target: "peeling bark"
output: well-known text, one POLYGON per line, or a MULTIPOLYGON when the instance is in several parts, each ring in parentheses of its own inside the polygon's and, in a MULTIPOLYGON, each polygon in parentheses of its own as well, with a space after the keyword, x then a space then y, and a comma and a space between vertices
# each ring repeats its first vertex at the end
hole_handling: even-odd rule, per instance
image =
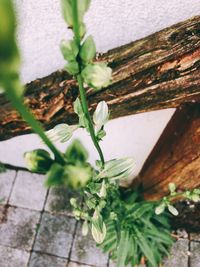
MULTIPOLYGON (((200 15, 193 18, 170 27, 140 40, 112 50, 103 55, 98 55, 97 60, 107 62, 113 69, 113 80, 111 85, 107 88, 99 92, 94 92, 88 88, 87 93, 91 112, 100 100, 106 100, 111 111, 111 118, 166 108, 174 108, 183 103, 190 102, 200 102, 200 15)), ((78 91, 76 83, 65 71, 58 71, 44 78, 36 80, 26 85, 25 103, 28 105, 32 112, 43 125, 45 129, 49 129, 59 123, 64 122, 71 124, 76 123, 77 119, 73 111, 72 104, 78 95, 78 91)), ((0 96, 0 140, 5 140, 15 136, 31 132, 30 127, 26 124, 3 96, 0 96)))

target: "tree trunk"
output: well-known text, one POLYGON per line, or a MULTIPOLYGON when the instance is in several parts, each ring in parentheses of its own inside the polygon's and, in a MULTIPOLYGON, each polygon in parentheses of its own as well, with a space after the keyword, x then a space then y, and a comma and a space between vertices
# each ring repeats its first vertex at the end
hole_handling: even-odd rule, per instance
POLYGON ((190 105, 176 111, 170 122, 168 124, 164 131, 143 167, 140 176, 144 189, 146 199, 155 200, 168 194, 168 184, 171 182, 175 183, 178 189, 182 190, 196 188, 200 187, 200 104, 196 104, 191 106, 190 105))
MULTIPOLYGON (((111 85, 107 88, 99 92, 94 92, 88 89, 88 99, 91 111, 94 109, 99 101, 106 100, 111 111, 111 118, 148 111, 166 108, 177 107, 181 104, 187 102, 200 102, 200 15, 193 18, 173 26, 135 42, 112 50, 103 55, 99 55, 97 60, 107 62, 113 69, 113 80, 111 85)), ((73 102, 78 95, 78 91, 76 83, 65 71, 58 71, 46 77, 36 80, 26 85, 25 103, 29 106, 36 118, 41 121, 45 129, 49 129, 59 123, 64 122, 72 124, 78 120, 73 111, 73 102)), ((2 96, 0 96, 0 140, 5 140, 15 136, 31 132, 31 129, 11 107, 7 100, 2 96)))

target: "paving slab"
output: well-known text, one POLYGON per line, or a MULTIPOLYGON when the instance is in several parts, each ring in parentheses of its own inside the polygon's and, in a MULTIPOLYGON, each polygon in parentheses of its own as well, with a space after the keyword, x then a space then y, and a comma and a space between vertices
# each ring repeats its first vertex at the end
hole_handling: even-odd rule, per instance
POLYGON ((9 203, 11 205, 17 206, 18 207, 27 208, 40 211, 43 209, 47 190, 44 186, 44 184, 45 176, 24 171, 19 171, 16 178, 11 196, 9 203))
POLYGON ((67 259, 63 259, 58 257, 45 254, 37 253, 33 252, 31 255, 30 261, 28 267, 66 267, 68 262, 68 260, 67 259))
POLYGON ((79 223, 75 237, 70 260, 76 262, 78 262, 84 264, 92 265, 98 267, 103 267, 107 266, 108 259, 108 255, 102 253, 101 249, 96 247, 96 245, 91 235, 89 233, 88 236, 82 236, 81 229, 81 223, 79 223))
POLYGON ((70 203, 70 198, 78 198, 79 200, 81 199, 77 192, 72 191, 67 188, 59 187, 55 187, 50 189, 49 193, 45 207, 45 210, 52 213, 64 214, 70 216, 72 216, 72 207, 70 203))
POLYGON ((8 207, 10 208, 8 208, 0 211, 4 213, 3 214, 2 219, 0 225, 0 245, 4 245, 9 247, 21 249, 26 250, 31 250, 35 235, 40 216, 40 213, 36 211, 33 211, 25 209, 12 207, 8 207))
POLYGON ((190 257, 190 267, 200 267, 200 243, 198 242, 191 242, 190 245, 191 256, 190 257))
POLYGON ((200 243, 200 233, 191 233, 190 236, 190 240, 193 241, 199 241, 200 243))
POLYGON ((69 257, 69 253, 72 245, 73 236, 75 229, 75 223, 76 223, 75 219, 67 217, 68 216, 58 215, 56 216, 51 214, 45 213, 44 213, 42 217, 42 219, 36 239, 35 245, 34 247, 34 251, 40 252, 47 253, 60 257, 67 258, 69 257))
POLYGON ((0 200, 3 200, 0 203, 2 205, 7 203, 10 195, 14 180, 16 175, 16 171, 10 170, 6 170, 5 172, 1 173, 0 174, 0 200))
POLYGON ((173 246, 171 250, 170 255, 167 259, 164 260, 164 262, 163 266, 166 267, 188 267, 189 243, 190 242, 186 239, 179 239, 173 246))
POLYGON ((27 267, 27 265, 29 258, 29 253, 25 251, 20 250, 7 247, 1 246, 0 247, 0 266, 3 267, 27 267))

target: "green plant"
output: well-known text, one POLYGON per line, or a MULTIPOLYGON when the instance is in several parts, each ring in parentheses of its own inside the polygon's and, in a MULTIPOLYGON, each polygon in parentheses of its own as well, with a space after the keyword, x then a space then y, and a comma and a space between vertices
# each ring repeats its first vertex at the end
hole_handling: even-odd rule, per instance
POLYGON ((77 81, 79 88, 79 96, 74 103, 74 110, 79 119, 78 124, 74 126, 63 124, 58 125, 48 132, 44 132, 40 124, 23 104, 23 88, 19 79, 19 55, 15 39, 15 27, 16 23, 11 0, 1 0, 0 5, 0 23, 5 27, 0 27, 0 89, 6 93, 8 98, 24 119, 41 138, 53 154, 52 156, 45 150, 40 149, 28 152, 23 155, 30 171, 47 174, 46 187, 61 185, 79 190, 83 197, 83 206, 74 198, 69 201, 74 208, 74 215, 77 220, 83 220, 83 234, 86 235, 90 230, 95 241, 105 252, 109 252, 111 257, 116 263, 118 267, 122 267, 130 263, 133 267, 139 264, 145 258, 148 267, 158 267, 163 256, 168 254, 169 249, 173 243, 169 222, 170 212, 174 215, 178 213, 173 204, 176 199, 185 198, 195 201, 199 200, 200 191, 196 189, 192 191, 177 192, 174 184, 169 184, 170 195, 156 202, 145 201, 140 190, 127 189, 120 187, 120 180, 125 179, 130 176, 134 168, 134 160, 129 158, 113 159, 105 162, 103 153, 100 146, 100 142, 106 134, 104 127, 109 118, 109 110, 107 104, 103 101, 98 104, 92 116, 89 111, 85 90, 89 87, 96 91, 110 84, 112 77, 112 69, 105 63, 95 62, 96 48, 92 36, 86 36, 86 26, 83 20, 84 16, 90 5, 91 0, 62 0, 63 16, 68 26, 73 32, 73 39, 68 41, 62 40, 60 48, 67 63, 65 68, 77 81), (79 141, 75 140, 67 149, 65 153, 60 152, 53 143, 54 141, 67 142, 78 128, 84 128, 90 135, 93 143, 99 155, 99 160, 96 161, 96 166, 92 166, 88 161, 88 153, 79 141))

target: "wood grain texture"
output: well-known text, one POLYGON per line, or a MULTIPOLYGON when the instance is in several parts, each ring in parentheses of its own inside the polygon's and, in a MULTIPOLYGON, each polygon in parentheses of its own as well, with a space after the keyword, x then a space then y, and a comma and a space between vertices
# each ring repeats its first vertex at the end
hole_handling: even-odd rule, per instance
POLYGON ((196 188, 200 187, 200 104, 189 106, 187 106, 181 109, 177 110, 169 123, 163 133, 144 165, 140 175, 143 185, 145 193, 145 198, 148 199, 154 200, 164 196, 164 195, 168 194, 168 184, 171 182, 175 183, 178 189, 182 190, 196 188))
MULTIPOLYGON (((111 111, 111 118, 166 108, 174 108, 183 103, 190 102, 200 102, 200 16, 197 16, 184 22, 182 22, 142 39, 112 50, 102 55, 97 55, 97 61, 102 61, 107 62, 113 69, 113 80, 111 85, 103 90, 98 92, 94 92, 88 88, 87 93, 91 112, 100 100, 106 100, 111 111)), ((78 95, 77 83, 66 72, 61 70, 54 73, 44 78, 36 80, 26 85, 26 92, 24 101, 30 108, 32 112, 43 125, 45 129, 49 129, 59 123, 64 122, 72 124, 78 120, 73 111, 72 103, 78 95)), ((0 140, 5 140, 15 136, 31 132, 30 128, 12 108, 4 96, 0 96, 0 140)))

